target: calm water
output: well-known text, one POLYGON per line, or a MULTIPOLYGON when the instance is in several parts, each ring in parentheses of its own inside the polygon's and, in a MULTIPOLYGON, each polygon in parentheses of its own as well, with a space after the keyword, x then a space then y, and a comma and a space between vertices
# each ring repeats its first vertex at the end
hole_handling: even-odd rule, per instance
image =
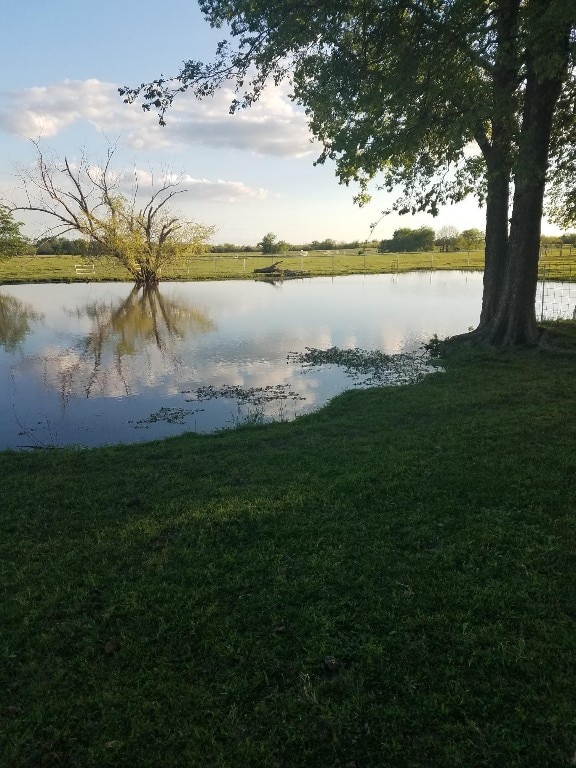
POLYGON ((335 365, 308 369, 288 360, 289 353, 303 353, 307 347, 379 350, 391 354, 415 351, 435 333, 441 337, 464 331, 476 324, 481 307, 482 274, 436 272, 296 280, 273 284, 261 281, 186 283, 165 283, 157 292, 145 295, 128 284, 30 285, 0 287, 0 449, 66 445, 96 446, 101 444, 150 440, 187 431, 206 432, 233 426, 245 418, 291 418, 319 407, 334 395, 356 384, 335 365), (239 402, 238 395, 248 390, 259 392, 267 402, 239 402), (202 397, 201 387, 212 388, 202 397))

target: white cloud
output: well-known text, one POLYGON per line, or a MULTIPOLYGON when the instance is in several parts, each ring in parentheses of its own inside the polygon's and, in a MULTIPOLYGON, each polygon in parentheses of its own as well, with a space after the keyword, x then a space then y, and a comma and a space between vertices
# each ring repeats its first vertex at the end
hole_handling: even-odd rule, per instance
POLYGON ((242 110, 233 115, 229 115, 229 107, 234 97, 232 88, 223 88, 213 97, 200 102, 192 101, 192 97, 184 97, 177 101, 167 117, 168 123, 167 129, 187 144, 191 141, 216 148, 232 148, 264 155, 301 157, 317 151, 310 141, 311 136, 307 126, 305 115, 288 100, 285 89, 279 88, 268 88, 250 109, 242 110))
POLYGON ((242 200, 263 200, 269 197, 267 190, 260 188, 252 188, 241 182, 220 180, 212 181, 205 179, 194 179, 186 175, 182 180, 183 188, 186 189, 186 196, 198 199, 232 203, 242 200))
POLYGON ((213 97, 200 102, 186 94, 179 97, 167 116, 168 125, 164 128, 158 125, 156 114, 143 112, 137 104, 127 105, 122 102, 115 84, 89 79, 85 80, 67 80, 51 85, 4 93, 0 116, 0 128, 6 132, 36 139, 53 137, 78 121, 86 121, 107 135, 120 136, 120 141, 139 151, 167 148, 173 150, 195 144, 218 149, 235 149, 263 155, 298 157, 314 152, 304 114, 288 100, 285 89, 270 87, 252 108, 230 116, 229 107, 235 93, 229 88, 223 88, 213 97))
POLYGON ((243 182, 219 179, 213 180, 196 178, 188 174, 177 174, 170 172, 163 172, 156 174, 147 170, 136 168, 131 171, 124 171, 119 175, 118 183, 125 193, 130 194, 134 189, 135 184, 137 184, 139 194, 148 195, 161 188, 165 184, 173 184, 177 186, 179 193, 184 200, 197 200, 228 203, 235 203, 241 201, 255 200, 260 201, 269 198, 267 189, 250 187, 243 182))
POLYGON ((4 94, 4 106, 0 111, 0 127, 7 132, 19 134, 30 138, 53 137, 77 120, 85 119, 100 127, 102 120, 111 111, 113 86, 94 79, 82 81, 66 80, 55 85, 40 87, 34 87, 20 91, 4 94))

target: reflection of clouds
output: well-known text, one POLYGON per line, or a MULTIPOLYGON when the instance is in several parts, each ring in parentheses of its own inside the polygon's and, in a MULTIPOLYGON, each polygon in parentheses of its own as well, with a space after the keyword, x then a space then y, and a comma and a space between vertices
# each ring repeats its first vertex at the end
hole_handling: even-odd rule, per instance
MULTIPOLYGON (((128 420, 136 422, 163 408, 187 408, 187 393, 209 383, 215 387, 265 388, 287 385, 306 400, 284 403, 291 417, 321 405, 337 393, 356 385, 340 368, 308 369, 305 374, 297 363, 287 362, 288 353, 303 353, 307 347, 321 350, 333 347, 379 349, 388 354, 415 348, 433 335, 465 330, 477 314, 481 295, 481 280, 427 276, 425 280, 408 275, 400 278, 388 276, 293 282, 274 289, 249 280, 235 282, 163 284, 159 287, 164 310, 168 307, 169 323, 152 324, 142 296, 125 284, 92 285, 11 286, 5 290, 45 315, 45 324, 34 327, 26 342, 27 357, 5 354, 0 359, 6 390, 11 389, 10 376, 14 377, 14 401, 21 412, 41 409, 40 418, 54 419, 66 404, 67 443, 84 443, 84 427, 75 421, 90 418, 90 444, 159 437, 189 428, 204 431, 230 425, 231 413, 237 414, 234 401, 204 402, 185 427, 149 425, 134 438, 128 420)), ((281 403, 267 403, 264 415, 277 417, 281 403)), ((153 297, 158 322, 164 317, 161 305, 153 297)))
MULTIPOLYGON (((359 346, 356 334, 350 334, 342 340, 338 346, 343 349, 353 349, 359 346)), ((326 344, 321 347, 324 348, 329 348, 334 345, 326 344)))
POLYGON ((378 335, 377 348, 385 350, 390 354, 398 353, 406 350, 406 347, 410 347, 410 344, 407 340, 405 334, 402 329, 392 326, 385 328, 380 328, 378 335))
POLYGON ((151 350, 144 365, 140 361, 130 358, 118 360, 111 354, 105 354, 97 360, 76 349, 71 348, 65 349, 52 347, 45 349, 42 355, 29 358, 26 364, 14 366, 15 372, 30 373, 41 379, 46 387, 59 393, 65 405, 71 397, 121 397, 148 387, 157 387, 166 373, 161 356, 157 351, 151 350))
POLYGON ((179 352, 179 343, 185 338, 214 330, 214 325, 207 315, 185 301, 164 295, 158 288, 151 289, 134 287, 125 299, 104 301, 95 300, 82 304, 73 311, 68 310, 67 315, 78 321, 90 320, 90 332, 79 335, 76 344, 67 348, 48 347, 35 359, 37 372, 47 387, 60 393, 62 402, 65 406, 71 397, 120 397, 147 388, 159 386, 164 378, 172 380, 180 378, 182 364, 179 352))
POLYGON ((202 379, 195 382, 191 389, 204 384, 210 384, 217 388, 227 386, 237 386, 247 389, 260 387, 289 385, 300 397, 304 397, 306 406, 314 405, 317 401, 318 377, 312 374, 300 375, 301 368, 293 365, 288 365, 284 357, 275 363, 259 361, 246 361, 242 363, 216 363, 212 366, 203 366, 202 373, 202 379))

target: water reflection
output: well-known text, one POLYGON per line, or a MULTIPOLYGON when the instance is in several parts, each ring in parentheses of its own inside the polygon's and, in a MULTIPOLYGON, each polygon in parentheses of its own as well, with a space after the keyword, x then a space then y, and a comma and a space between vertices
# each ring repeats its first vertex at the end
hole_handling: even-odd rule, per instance
POLYGON ((173 350, 175 340, 199 333, 204 333, 214 330, 215 325, 205 312, 191 306, 182 299, 164 296, 158 286, 150 287, 140 287, 134 286, 126 299, 119 302, 103 302, 95 301, 78 308, 73 312, 78 318, 89 317, 94 326, 86 341, 86 348, 91 349, 97 358, 101 358, 104 346, 108 344, 112 346, 114 355, 118 360, 126 355, 136 355, 152 342, 161 352, 168 353, 173 350))
POLYGON ((13 296, 0 293, 0 346, 9 352, 14 352, 19 348, 27 334, 31 332, 33 323, 42 319, 42 314, 37 312, 28 304, 19 300, 13 296))
POLYGON ((435 333, 442 336, 464 331, 477 320, 480 306, 482 275, 433 274, 355 276, 296 280, 266 286, 259 281, 164 284, 146 291, 123 284, 74 284, 5 286, 2 293, 30 308, 22 326, 30 330, 6 334, 6 338, 21 339, 18 349, 0 350, 0 448, 76 444, 87 446, 154 439, 186 431, 209 432, 254 417, 290 419, 319 407, 336 394, 359 383, 347 376, 339 358, 308 369, 298 356, 307 349, 378 350, 385 354, 411 353, 435 333))
POLYGON ((88 333, 79 337, 73 347, 45 356, 42 362, 44 384, 59 391, 63 408, 67 406, 71 398, 77 396, 88 398, 98 395, 119 396, 130 395, 146 380, 151 384, 160 371, 177 371, 181 364, 178 341, 215 330, 215 325, 206 312, 195 307, 182 298, 166 296, 158 286, 134 286, 125 299, 94 300, 73 309, 67 309, 66 313, 76 321, 88 320, 91 326, 88 333))

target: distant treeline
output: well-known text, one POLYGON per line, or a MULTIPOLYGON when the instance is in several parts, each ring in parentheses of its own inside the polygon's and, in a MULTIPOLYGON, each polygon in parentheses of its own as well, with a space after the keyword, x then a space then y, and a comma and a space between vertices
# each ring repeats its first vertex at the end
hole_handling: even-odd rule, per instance
POLYGON ((43 239, 38 241, 34 244, 35 250, 37 255, 73 255, 87 257, 105 255, 104 250, 99 243, 81 238, 71 239, 63 237, 52 237, 43 239))
MULTIPOLYGON (((38 255, 68 255, 91 256, 104 255, 102 247, 97 243, 91 243, 84 239, 70 239, 63 237, 53 237, 40 240, 33 245, 38 255)), ((278 244, 279 250, 288 251, 305 251, 356 250, 367 247, 378 248, 378 241, 372 241, 367 243, 358 241, 346 242, 327 239, 322 241, 314 241, 302 244, 290 244, 283 241, 278 244)), ((212 253, 259 253, 266 252, 266 248, 260 243, 256 245, 238 245, 231 243, 222 243, 213 245, 207 247, 206 251, 212 253)))
MULTIPOLYGON (((484 247, 484 233, 477 229, 468 229, 460 232, 455 227, 444 226, 437 232, 427 226, 416 229, 402 228, 395 231, 392 239, 379 241, 378 251, 382 253, 387 252, 397 253, 402 252, 429 252, 435 249, 445 252, 478 250, 484 247)), ((576 246, 576 233, 567 233, 559 236, 541 236, 541 244, 543 248, 556 248, 562 249, 564 245, 576 246)))
POLYGON ((264 236, 263 242, 253 246, 244 246, 227 243, 212 245, 209 250, 213 253, 260 253, 290 251, 311 251, 352 250, 356 250, 367 247, 378 247, 378 241, 374 241, 367 243, 359 241, 345 242, 328 239, 301 244, 294 244, 283 241, 275 243, 275 237, 264 236), (271 247, 267 247, 269 243, 271 247))
MULTIPOLYGON (((354 250, 362 252, 366 249, 376 249, 380 252, 428 252, 437 249, 444 251, 475 250, 484 247, 484 234, 476 229, 466 230, 459 232, 453 227, 444 227, 437 234, 433 229, 426 227, 416 229, 402 228, 395 231, 392 239, 387 240, 363 242, 358 240, 349 242, 338 241, 330 239, 301 244, 291 244, 280 241, 273 250, 264 248, 261 243, 254 245, 238 245, 231 243, 224 243, 207 246, 207 253, 264 253, 288 251, 319 251, 354 250)), ((72 255, 90 258, 105 255, 103 248, 97 243, 80 238, 51 237, 42 239, 31 244, 30 250, 39 255, 72 255)), ((576 232, 554 236, 541 236, 541 244, 543 248, 562 248, 566 245, 576 247, 576 232)))

